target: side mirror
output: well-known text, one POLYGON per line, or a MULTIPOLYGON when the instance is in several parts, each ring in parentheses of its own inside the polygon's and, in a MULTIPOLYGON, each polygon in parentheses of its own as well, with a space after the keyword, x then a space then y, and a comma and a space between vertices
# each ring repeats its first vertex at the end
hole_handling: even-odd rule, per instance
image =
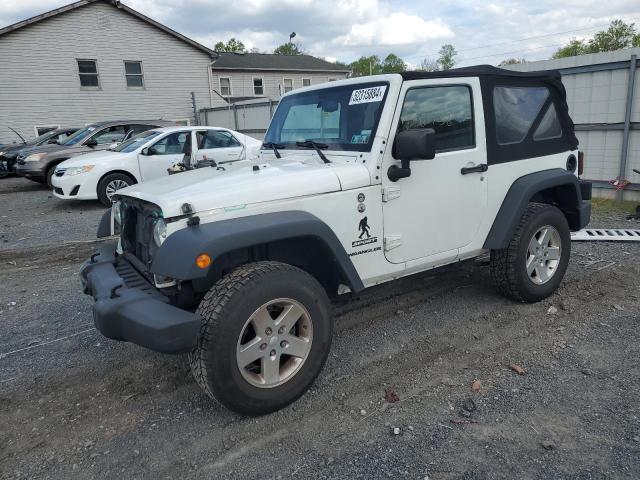
POLYGON ((430 128, 423 129, 413 129, 401 131, 397 134, 393 145, 392 154, 394 158, 401 160, 401 168, 393 165, 389 168, 387 174, 389 179, 394 182, 401 178, 405 178, 411 176, 410 161, 423 160, 432 160, 435 156, 435 130, 430 128))
POLYGON ((141 150, 140 154, 145 156, 149 155, 149 147, 146 147, 141 150))
POLYGON ((110 144, 109 149, 115 149, 119 144, 118 142, 114 142, 110 144))
POLYGON ((98 141, 93 138, 89 139, 88 139, 86 143, 84 145, 92 148, 98 145, 98 141))

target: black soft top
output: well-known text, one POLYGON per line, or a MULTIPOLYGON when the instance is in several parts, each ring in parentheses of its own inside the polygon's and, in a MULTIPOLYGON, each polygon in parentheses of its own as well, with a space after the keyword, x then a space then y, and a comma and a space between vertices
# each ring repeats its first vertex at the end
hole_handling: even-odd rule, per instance
POLYGON ((490 65, 477 65, 441 71, 428 72, 414 71, 408 71, 400 73, 404 80, 410 80, 453 77, 496 77, 528 79, 535 79, 544 81, 555 80, 560 80, 561 76, 559 71, 555 70, 524 72, 503 69, 490 65))
MULTIPOLYGON (((524 72, 503 69, 489 65, 478 65, 441 71, 427 72, 408 71, 400 74, 405 81, 444 78, 471 77, 478 77, 480 81, 485 112, 485 124, 487 136, 487 147, 489 158, 489 163, 501 163, 507 161, 563 152, 576 149, 579 141, 575 135, 574 125, 569 115, 565 88, 561 80, 561 75, 559 71, 555 70, 524 72), (547 86, 551 92, 551 100, 556 106, 563 133, 561 138, 544 142, 534 142, 529 136, 527 141, 514 145, 497 145, 496 140, 496 125, 493 104, 493 89, 497 86, 547 86)), ((541 111, 536 126, 545 111, 541 111)))

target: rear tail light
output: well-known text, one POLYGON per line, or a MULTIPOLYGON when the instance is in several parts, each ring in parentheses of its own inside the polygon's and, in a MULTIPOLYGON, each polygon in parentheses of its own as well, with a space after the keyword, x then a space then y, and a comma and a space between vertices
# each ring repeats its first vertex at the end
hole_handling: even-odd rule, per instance
POLYGON ((579 151, 578 154, 578 175, 582 175, 583 174, 584 166, 584 153, 583 151, 579 151))

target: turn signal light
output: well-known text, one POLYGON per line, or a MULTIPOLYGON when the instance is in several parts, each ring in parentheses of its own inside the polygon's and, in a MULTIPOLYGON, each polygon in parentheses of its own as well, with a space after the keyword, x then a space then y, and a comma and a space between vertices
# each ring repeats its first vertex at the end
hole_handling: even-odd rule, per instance
POLYGON ((207 254, 200 254, 200 255, 196 257, 196 261, 195 262, 196 264, 199 268, 204 269, 210 266, 212 262, 212 261, 211 257, 207 254))

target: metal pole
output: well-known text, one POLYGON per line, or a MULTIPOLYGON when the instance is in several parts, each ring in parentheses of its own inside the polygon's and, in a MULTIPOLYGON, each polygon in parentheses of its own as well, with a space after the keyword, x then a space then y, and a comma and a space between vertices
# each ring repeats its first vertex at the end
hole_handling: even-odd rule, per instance
MULTIPOLYGON (((621 155, 619 177, 622 182, 624 180, 627 172, 627 161, 629 141, 629 135, 631 120, 631 116, 633 104, 633 99, 636 69, 637 65, 637 57, 635 54, 631 56, 629 64, 629 71, 627 88, 626 105, 623 135, 621 150, 621 155)), ((622 201, 623 197, 623 190, 619 190, 617 194, 617 201, 622 201)))
POLYGON ((191 93, 191 97, 193 112, 195 121, 195 125, 199 125, 200 123, 199 121, 197 109, 196 102, 195 92, 192 91, 191 93))

